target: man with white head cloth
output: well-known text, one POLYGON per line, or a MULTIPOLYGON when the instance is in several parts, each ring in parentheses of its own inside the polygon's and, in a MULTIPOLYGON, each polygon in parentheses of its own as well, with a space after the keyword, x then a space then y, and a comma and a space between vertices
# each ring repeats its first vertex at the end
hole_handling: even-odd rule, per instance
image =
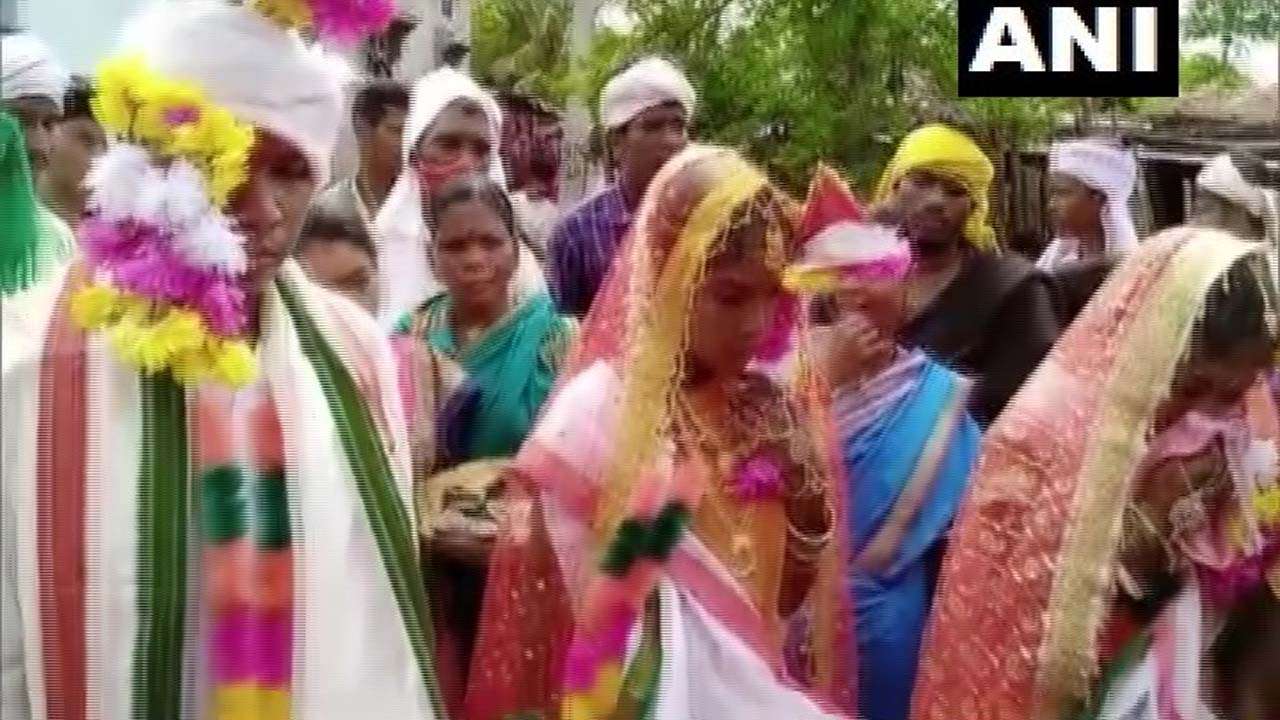
MULTIPOLYGON (((24 180, 12 179, 13 186, 4 191, 26 195, 25 184, 37 182, 48 163, 53 147, 55 126, 61 118, 63 100, 70 78, 43 42, 30 33, 4 33, 0 40, 0 97, 3 101, 3 112, 16 120, 24 134, 29 177, 24 180)), ((15 273, 23 279, 19 287, 44 278, 71 257, 75 249, 75 240, 71 228, 41 202, 37 201, 35 207, 36 243, 22 248, 6 247, 3 253, 6 264, 16 263, 22 267, 15 273)), ((14 238, 0 238, 0 244, 10 245, 14 238)), ((7 159, 5 167, 14 167, 13 159, 7 159)), ((5 275, 16 274, 6 269, 5 275)))
MULTIPOLYGON (((501 188, 506 188, 505 175, 497 152, 502 120, 497 102, 467 75, 451 68, 443 68, 421 78, 413 88, 403 138, 403 170, 374 220, 375 240, 378 246, 378 265, 385 272, 378 315, 379 322, 389 330, 407 314, 443 290, 429 261, 430 234, 423 215, 424 200, 452 179, 475 171, 486 172, 501 188)), ((512 292, 519 298, 546 291, 546 283, 534 255, 525 243, 521 243, 517 269, 512 281, 512 292)))
POLYGON ((1138 236, 1128 205, 1136 184, 1136 161, 1131 150, 1101 139, 1085 139, 1057 143, 1051 148, 1049 159, 1050 185, 1050 208, 1056 237, 1039 258, 1037 265, 1042 270, 1051 272, 1073 263, 1109 256, 1124 256, 1138 246, 1138 236))
POLYGON ((47 160, 53 142, 52 137, 54 126, 61 116, 63 99, 70 77, 57 62, 48 47, 34 35, 19 32, 6 34, 0 40, 3 51, 0 55, 0 92, 6 109, 18 118, 26 132, 29 159, 34 170, 38 172, 47 160))
MULTIPOLYGON (((82 254, 64 271, 5 302, 2 393, 3 601, 0 713, 6 720, 30 718, 300 719, 439 717, 427 606, 410 515, 411 471, 393 356, 382 332, 358 306, 309 282, 289 256, 315 191, 324 183, 343 105, 331 64, 305 47, 297 32, 246 7, 191 0, 156 5, 126 33, 123 51, 99 68, 97 117, 116 141, 90 172, 89 213, 79 227, 82 254)), ((363 17, 365 5, 345 9, 347 19, 363 17)))
POLYGON ((1193 205, 1191 223, 1225 230, 1248 240, 1269 242, 1273 248, 1280 246, 1280 191, 1267 183, 1268 171, 1262 158, 1244 151, 1231 151, 1217 156, 1205 165, 1196 180, 1197 193, 1193 205))
POLYGON ((607 133, 607 147, 618 178, 561 219, 548 244, 548 271, 553 298, 561 314, 585 317, 612 264, 613 258, 654 175, 668 160, 682 150, 688 142, 688 126, 695 112, 696 92, 681 71, 664 59, 649 56, 635 63, 608 81, 600 99, 599 119, 607 133))
MULTIPOLYGON (((1196 178, 1196 192, 1189 224, 1223 230, 1247 240, 1265 242, 1272 281, 1280 294, 1280 189, 1268 181, 1269 172, 1263 159, 1252 153, 1237 150, 1218 155, 1206 164, 1196 178)), ((1271 371, 1271 385, 1274 397, 1280 405, 1280 368, 1271 371)))

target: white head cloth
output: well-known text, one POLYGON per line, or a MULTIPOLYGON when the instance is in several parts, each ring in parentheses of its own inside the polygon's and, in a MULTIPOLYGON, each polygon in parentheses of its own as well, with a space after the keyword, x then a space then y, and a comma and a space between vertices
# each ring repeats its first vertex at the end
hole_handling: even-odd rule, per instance
POLYGON ((1280 193, 1248 182, 1241 174, 1228 154, 1223 154, 1216 157, 1203 168, 1196 180, 1197 186, 1239 206, 1264 223, 1267 239, 1274 243, 1280 243, 1280 193))
POLYGON ((306 157, 321 188, 326 184, 342 112, 341 78, 333 61, 304 45, 295 32, 287 32, 248 7, 196 0, 178 3, 165 3, 154 6, 130 25, 125 34, 122 51, 140 53, 151 69, 166 76, 198 84, 211 101, 228 109, 240 119, 277 134, 294 144, 306 157))
MULTIPOLYGON (((1105 196, 1101 219, 1105 238, 1105 250, 1106 254, 1125 255, 1138 246, 1137 232, 1129 208, 1129 200, 1136 187, 1137 163, 1132 151, 1101 140, 1086 139, 1055 144, 1050 150, 1049 171, 1070 176, 1105 196)), ((1063 263, 1074 261, 1078 256, 1078 242, 1075 238, 1057 237, 1044 252, 1037 264, 1041 269, 1050 270, 1063 263)))
MULTIPOLYGON (((430 233, 423 216, 421 189, 417 175, 410 163, 410 157, 416 145, 446 107, 457 100, 469 100, 479 105, 487 117, 492 147, 489 175, 505 191, 506 182, 498 151, 502 119, 500 109, 492 96, 477 85, 469 76, 450 68, 442 68, 419 79, 413 88, 402 143, 403 169, 374 220, 374 230, 382 279, 378 318, 381 324, 390 330, 401 317, 445 289, 431 268, 428 256, 430 233)), ((512 281, 515 298, 521 299, 547 290, 545 279, 530 249, 522 241, 517 269, 512 281)))
POLYGON ((1280 208, 1280 192, 1249 183, 1242 175, 1228 153, 1216 157, 1203 168, 1196 180, 1197 186, 1241 207, 1263 223, 1273 277, 1273 281, 1280 283, 1280 208))
POLYGON ((603 90, 600 103, 600 117, 605 128, 611 130, 625 124, 644 111, 669 102, 677 102, 682 105, 689 117, 693 117, 697 98, 695 90, 682 72, 668 61, 657 57, 651 57, 639 61, 624 71, 610 79, 603 90))
POLYGON ((0 41, 0 94, 5 101, 23 97, 43 97, 53 100, 61 110, 69 79, 65 70, 57 63, 48 47, 38 38, 28 33, 4 34, 0 41))

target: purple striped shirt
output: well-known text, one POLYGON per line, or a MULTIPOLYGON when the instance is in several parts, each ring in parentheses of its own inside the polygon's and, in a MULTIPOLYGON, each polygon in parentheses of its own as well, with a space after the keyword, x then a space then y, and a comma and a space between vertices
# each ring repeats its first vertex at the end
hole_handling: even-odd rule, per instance
POLYGON ((560 314, 582 318, 586 315, 611 266, 615 254, 632 221, 632 213, 628 208, 619 185, 611 184, 581 204, 558 223, 550 239, 548 251, 548 268, 550 291, 560 314))

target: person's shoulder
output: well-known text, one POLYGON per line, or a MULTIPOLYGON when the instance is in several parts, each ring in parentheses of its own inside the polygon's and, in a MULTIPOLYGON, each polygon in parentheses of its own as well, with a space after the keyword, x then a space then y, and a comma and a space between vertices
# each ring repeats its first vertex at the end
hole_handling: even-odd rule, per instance
POLYGON ((300 295, 304 306, 308 311, 320 315, 313 318, 321 327, 339 331, 335 333, 368 348, 389 348, 387 335, 368 311, 345 295, 331 290, 313 281, 291 259, 282 270, 282 275, 290 287, 300 295))
POLYGON ((1007 250, 999 253, 991 252, 979 252, 973 254, 971 262, 980 267, 988 268, 996 272, 1023 274, 1036 271, 1036 266, 1021 254, 1007 250))
POLYGON ((592 218, 611 212, 617 201, 618 187, 612 184, 598 190, 593 194, 582 200, 562 216, 557 226, 559 228, 570 228, 581 224, 592 218))
POLYGON ((45 337, 66 278, 68 267, 58 267, 50 276, 28 288, 0 300, 0 356, 3 360, 0 365, 7 372, 10 367, 36 361, 43 350, 45 337))
POLYGON ((415 328, 424 324, 428 325, 447 308, 447 302, 448 296, 447 292, 441 292, 432 296, 413 309, 404 313, 396 323, 393 330, 393 334, 412 334, 415 328))
POLYGON ((565 315, 561 314, 557 316, 556 321, 553 327, 553 332, 572 338, 578 334, 581 324, 577 318, 571 315, 565 315))
POLYGON ((1020 254, 1012 252, 995 253, 979 252, 971 255, 968 264, 967 271, 973 273, 1007 293, 1027 286, 1046 287, 1051 286, 1053 282, 1051 275, 1040 268, 1020 254))
POLYGON ((558 370, 567 358, 578 335, 579 327, 578 321, 571 316, 557 315, 554 320, 549 326, 540 348, 540 359, 547 365, 558 370))

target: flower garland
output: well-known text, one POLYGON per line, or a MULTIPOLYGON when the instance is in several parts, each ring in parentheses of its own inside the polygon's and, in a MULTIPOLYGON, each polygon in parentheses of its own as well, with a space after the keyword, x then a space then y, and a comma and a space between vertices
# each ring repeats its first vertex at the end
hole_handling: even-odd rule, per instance
POLYGON ((209 103, 201 89, 192 84, 165 78, 149 70, 140 56, 129 55, 106 60, 100 67, 97 79, 97 93, 92 103, 95 116, 109 133, 149 149, 165 158, 184 157, 203 173, 212 205, 224 207, 232 191, 247 179, 249 154, 254 140, 253 127, 239 121, 226 109, 209 103))
POLYGON ((97 280, 72 297, 72 317, 85 329, 105 330, 119 359, 149 374, 170 370, 181 383, 194 384, 208 378, 238 388, 256 376, 256 361, 243 337, 247 324, 244 292, 238 282, 247 265, 243 239, 222 211, 246 177, 255 131, 225 109, 210 102, 199 87, 155 74, 138 55, 109 59, 100 67, 93 109, 98 120, 119 142, 95 162, 87 178, 90 214, 79 227, 79 241, 97 280))
POLYGON ((251 0, 251 6, 266 17, 288 28, 303 29, 314 29, 318 36, 344 44, 351 44, 367 36, 385 30, 396 10, 392 0, 251 0))
POLYGON ((734 471, 732 481, 732 491, 736 499, 743 503, 762 502, 779 498, 783 495, 784 480, 783 471, 776 457, 768 450, 759 450, 750 456, 740 461, 734 471))
POLYGON ((590 583, 580 619, 566 657, 564 681, 565 692, 561 720, 593 720, 611 715, 615 709, 622 686, 625 655, 630 631, 637 621, 645 598, 656 582, 667 559, 681 538, 689 520, 689 510, 696 494, 690 487, 678 488, 676 494, 657 510, 652 505, 657 488, 651 486, 629 516, 620 524, 601 561, 599 572, 590 583))
POLYGON ((1201 584, 1207 595, 1220 606, 1228 606, 1260 584, 1268 581, 1268 573, 1275 573, 1280 562, 1280 487, 1272 486, 1255 491, 1249 501, 1261 536, 1261 547, 1254 547, 1242 517, 1234 515, 1228 519, 1226 527, 1227 537, 1236 554, 1236 559, 1222 567, 1198 567, 1198 573, 1201 584))

